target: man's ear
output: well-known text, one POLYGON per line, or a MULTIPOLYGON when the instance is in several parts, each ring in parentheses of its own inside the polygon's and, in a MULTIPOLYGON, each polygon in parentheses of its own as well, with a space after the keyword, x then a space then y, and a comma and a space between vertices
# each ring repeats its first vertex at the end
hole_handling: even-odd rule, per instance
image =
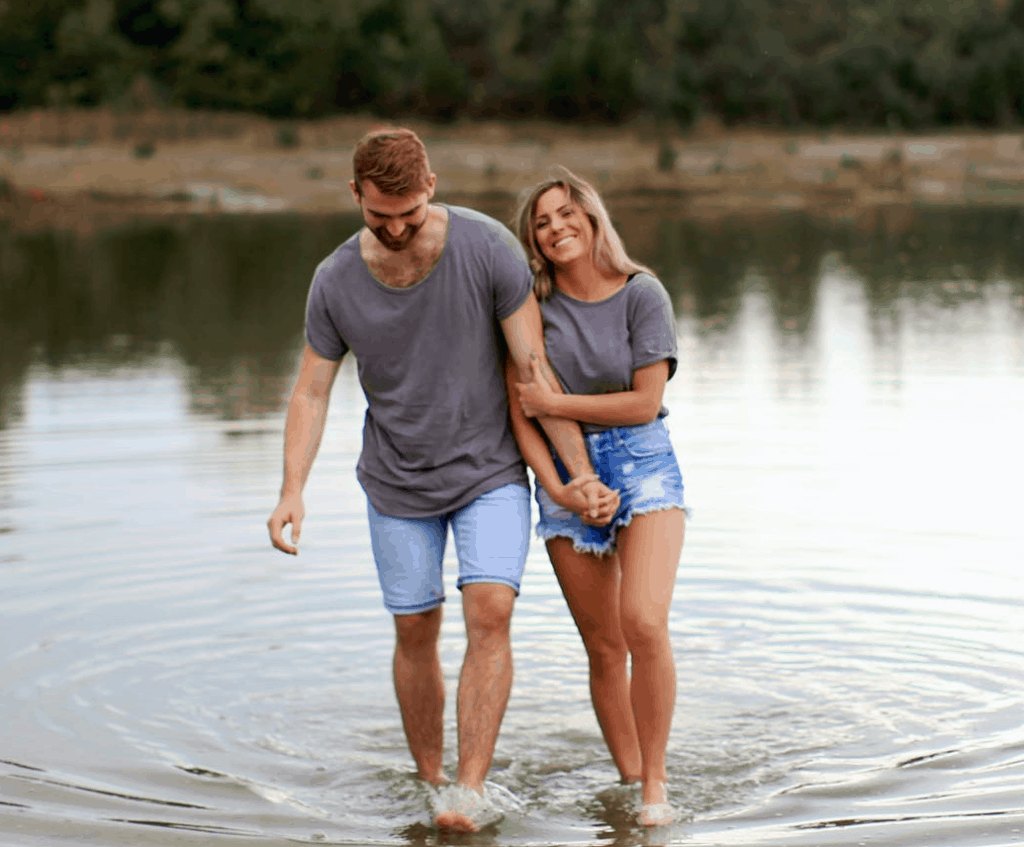
POLYGON ((434 195, 436 184, 437 178, 435 173, 431 172, 428 178, 427 185, 428 201, 432 199, 434 195))
POLYGON ((352 193, 353 200, 357 206, 361 206, 361 192, 358 185, 354 179, 349 181, 349 186, 352 193))

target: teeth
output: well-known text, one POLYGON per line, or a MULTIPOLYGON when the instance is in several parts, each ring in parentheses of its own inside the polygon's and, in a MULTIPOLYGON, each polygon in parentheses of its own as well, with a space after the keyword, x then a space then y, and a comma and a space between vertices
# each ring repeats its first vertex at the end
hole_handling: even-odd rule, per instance
POLYGON ((575 236, 569 236, 560 240, 555 242, 553 246, 557 247, 561 246, 571 240, 575 236))

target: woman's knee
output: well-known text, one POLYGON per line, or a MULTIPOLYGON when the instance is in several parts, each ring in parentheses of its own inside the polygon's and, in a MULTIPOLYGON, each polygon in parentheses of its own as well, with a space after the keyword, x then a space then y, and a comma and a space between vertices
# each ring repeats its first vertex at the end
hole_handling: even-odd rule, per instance
POLYGON ((626 640, 618 629, 603 628, 591 630, 582 634, 584 644, 591 667, 596 674, 614 670, 626 664, 629 650, 626 640))
POLYGON ((642 611, 636 614, 624 615, 622 623, 625 640, 631 653, 658 651, 669 644, 668 623, 664 615, 652 614, 648 611, 642 611))

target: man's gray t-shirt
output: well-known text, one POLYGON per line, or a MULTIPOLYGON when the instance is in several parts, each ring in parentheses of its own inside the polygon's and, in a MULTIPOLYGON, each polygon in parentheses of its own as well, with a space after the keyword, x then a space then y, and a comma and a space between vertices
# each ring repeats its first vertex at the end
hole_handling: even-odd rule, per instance
POLYGON ((437 516, 462 507, 484 493, 508 483, 528 484, 525 467, 510 429, 502 364, 506 348, 499 324, 522 306, 531 291, 532 277, 520 245, 508 229, 490 217, 462 207, 446 206, 449 217, 447 239, 437 264, 424 279, 406 289, 386 286, 372 275, 360 253, 358 232, 318 266, 308 295, 305 338, 316 354, 335 361, 351 350, 356 358, 359 379, 368 403, 356 476, 377 512, 404 519, 437 516))
MULTIPOLYGON (((669 379, 675 373, 677 362, 677 333, 671 301, 661 282, 648 273, 639 273, 630 278, 622 289, 606 299, 598 302, 579 301, 555 289, 549 298, 541 303, 547 357, 567 394, 598 394, 628 390, 632 387, 632 377, 635 370, 665 359, 669 361, 669 379)), ((587 433, 603 431, 609 427, 581 422, 582 430, 587 433)), ((659 418, 667 415, 667 409, 661 407, 659 418)))

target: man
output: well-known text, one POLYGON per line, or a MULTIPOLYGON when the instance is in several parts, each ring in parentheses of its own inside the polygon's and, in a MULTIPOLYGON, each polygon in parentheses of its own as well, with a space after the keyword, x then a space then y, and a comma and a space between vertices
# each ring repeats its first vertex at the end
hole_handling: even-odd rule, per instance
MULTIPOLYGON (((284 479, 280 502, 267 523, 273 545, 295 555, 303 517, 302 490, 321 440, 331 387, 344 354, 352 350, 368 405, 357 475, 366 495, 372 547, 386 607, 395 620, 394 682, 406 736, 420 778, 439 788, 435 812, 437 826, 471 832, 499 817, 482 791, 512 683, 510 620, 525 561, 530 530, 529 483, 509 426, 503 372, 505 346, 524 381, 529 379, 531 358, 541 363, 554 389, 560 390, 544 356, 541 320, 526 259, 511 233, 494 219, 466 209, 432 203, 436 181, 420 138, 407 129, 370 132, 355 148, 351 190, 366 225, 318 266, 308 296, 305 349, 286 417, 284 479), (468 645, 457 690, 458 783, 448 786, 442 767, 445 691, 438 647, 444 591, 440 564, 449 525, 455 538, 468 645), (291 545, 282 535, 291 523, 291 545)), ((595 477, 576 423, 547 418, 541 422, 573 477, 568 495, 593 524, 608 523, 619 499, 595 477)))

